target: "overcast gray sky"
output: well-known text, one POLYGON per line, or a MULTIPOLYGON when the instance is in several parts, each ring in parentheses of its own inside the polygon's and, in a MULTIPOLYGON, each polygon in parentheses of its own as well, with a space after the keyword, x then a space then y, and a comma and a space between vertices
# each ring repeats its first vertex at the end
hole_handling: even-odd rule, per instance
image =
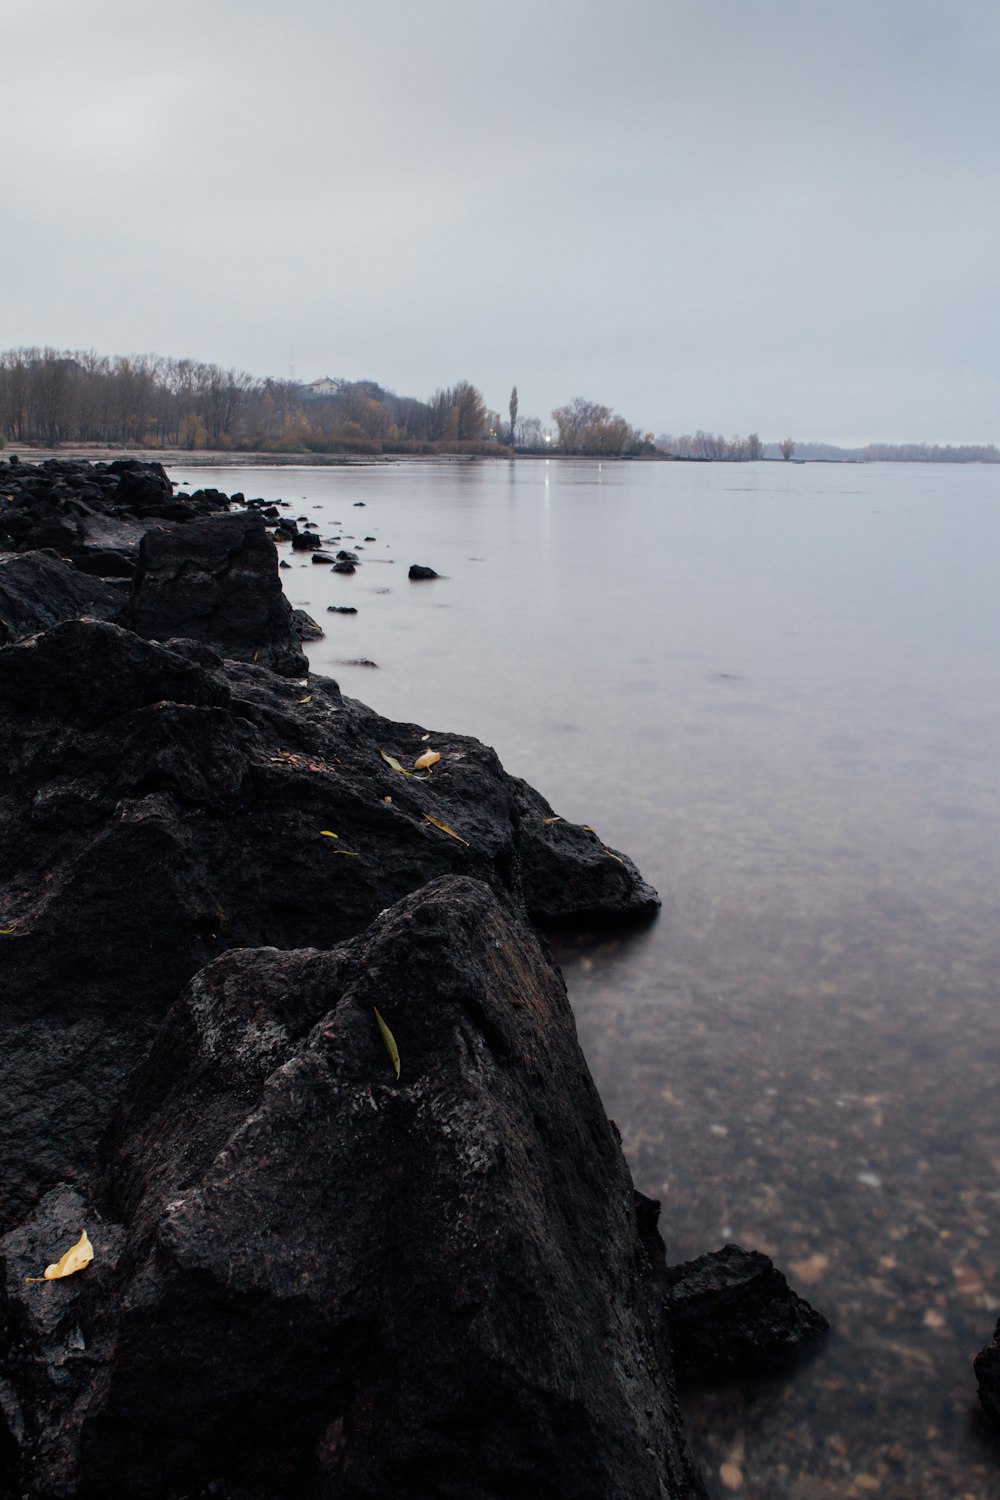
POLYGON ((368 377, 420 398, 465 377, 502 411, 516 382, 522 415, 540 416, 576 395, 603 402, 654 433, 707 429, 832 440, 1000 441, 1000 6, 996 0, 516 0, 495 7, 459 0, 2 0, 3 210, 0 347, 28 344, 187 356, 269 375, 368 377))

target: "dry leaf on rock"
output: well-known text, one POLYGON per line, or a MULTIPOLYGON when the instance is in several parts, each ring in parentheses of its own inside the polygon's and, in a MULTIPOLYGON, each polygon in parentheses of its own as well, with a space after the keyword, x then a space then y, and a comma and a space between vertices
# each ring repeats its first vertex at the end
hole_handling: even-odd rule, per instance
POLYGON ((94 1259, 94 1250, 85 1229, 79 1240, 68 1250, 63 1255, 58 1262, 51 1264, 46 1268, 42 1277, 26 1277, 25 1281, 36 1282, 63 1278, 85 1268, 94 1259))
POLYGON ((391 1031, 383 1019, 377 1008, 373 1008, 380 1034, 393 1065, 396 1079, 398 1080, 400 1075, 400 1059, 397 1045, 391 1031))
POLYGON ((424 821, 431 824, 446 834, 469 847, 468 842, 450 827, 441 821, 428 814, 425 814, 424 821))

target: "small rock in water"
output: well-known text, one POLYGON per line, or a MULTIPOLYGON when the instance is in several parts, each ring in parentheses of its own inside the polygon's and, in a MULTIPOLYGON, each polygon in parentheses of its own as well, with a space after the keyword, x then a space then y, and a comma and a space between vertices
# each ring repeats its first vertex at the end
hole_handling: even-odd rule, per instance
POLYGON ((327 606, 327 612, 346 614, 357 614, 357 608, 352 606, 332 606, 327 606))
POLYGON ((441 576, 433 569, 424 565, 414 564, 409 567, 408 576, 411 580, 433 579, 441 576))
POLYGON ((752 1374, 757 1375, 786 1366, 806 1352, 829 1329, 826 1319, 789 1288, 785 1279, 766 1255, 730 1244, 719 1250, 668 1269, 667 1317, 671 1332, 676 1367, 681 1377, 709 1382, 752 1374))

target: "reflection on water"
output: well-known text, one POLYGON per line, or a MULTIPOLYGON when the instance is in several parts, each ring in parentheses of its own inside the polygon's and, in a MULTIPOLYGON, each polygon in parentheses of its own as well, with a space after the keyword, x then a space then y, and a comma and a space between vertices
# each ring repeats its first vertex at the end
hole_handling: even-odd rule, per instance
POLYGON ((661 1201, 670 1257, 680 1260, 732 1238, 770 1254, 836 1327, 820 1356, 788 1381, 685 1398, 712 1494, 738 1471, 746 1500, 815 1500, 873 1494, 897 1500, 995 1496, 1000 1450, 980 1421, 970 1360, 991 1335, 1000 1305, 1000 1111, 993 1088, 1000 1060, 996 892, 1000 889, 1000 705, 995 687, 1000 631, 993 572, 1000 530, 999 473, 988 468, 931 466, 672 465, 500 463, 216 474, 218 487, 288 499, 358 551, 363 563, 352 579, 292 556, 284 586, 329 632, 310 652, 313 665, 389 716, 478 734, 568 816, 593 824, 610 844, 627 849, 664 897, 664 912, 647 933, 558 942, 583 1045, 609 1113, 618 1122, 638 1186, 661 1201), (410 562, 428 563, 446 577, 418 586, 405 578, 410 562), (357 616, 327 615, 326 605, 355 604, 357 616), (379 671, 334 663, 375 660, 379 671))

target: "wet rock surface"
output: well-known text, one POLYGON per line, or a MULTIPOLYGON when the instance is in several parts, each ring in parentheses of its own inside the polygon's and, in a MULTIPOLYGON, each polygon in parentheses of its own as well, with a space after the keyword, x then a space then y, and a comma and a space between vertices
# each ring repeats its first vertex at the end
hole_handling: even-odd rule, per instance
POLYGON ((974 1369, 978 1385, 978 1392, 981 1405, 987 1417, 996 1427, 1000 1427, 1000 1322, 998 1322, 992 1340, 979 1352, 974 1361, 974 1369))
POLYGON ((681 1438, 668 1364, 657 1346, 648 1265, 635 1225, 630 1177, 581 1055, 561 978, 508 899, 467 877, 444 877, 385 912, 362 937, 324 952, 240 951, 225 956, 196 976, 166 1020, 147 1061, 131 1079, 103 1158, 106 1200, 125 1230, 125 1247, 86 1305, 76 1301, 51 1337, 33 1313, 32 1295, 63 1292, 20 1283, 50 1209, 6 1241, 9 1321, 38 1377, 15 1411, 38 1492, 150 1496, 203 1492, 214 1482, 229 1496, 486 1497, 522 1495, 620 1500, 703 1495, 681 1438), (88 1372, 46 1400, 70 1322, 95 1352, 88 1372), (377 1027, 375 1008, 391 1027, 402 1063, 398 1081, 377 1027))
POLYGON ((666 1270, 666 1310, 677 1373, 698 1383, 770 1375, 805 1355, 830 1328, 826 1319, 790 1289, 785 1278, 766 1255, 732 1244, 666 1270))
POLYGON ((308 661, 297 643, 291 608, 281 589, 274 547, 261 520, 250 513, 199 518, 187 525, 164 531, 152 528, 142 539, 132 591, 122 624, 150 641, 180 637, 209 643, 225 657, 254 661, 286 676, 303 676, 308 670, 308 661))
POLYGON ((73 620, 0 652, 0 928, 0 1174, 5 1224, 71 1165, 85 1160, 121 1091, 125 1074, 142 1056, 163 1013, 192 974, 226 947, 329 945, 359 932, 386 906, 444 873, 469 873, 522 900, 538 922, 566 912, 563 870, 585 909, 626 916, 654 911, 658 899, 624 855, 611 857, 595 833, 553 818, 549 804, 522 781, 505 774, 493 750, 465 736, 433 735, 441 760, 430 774, 404 775, 383 759, 382 751, 409 769, 427 747, 421 727, 388 722, 321 677, 291 682, 257 665, 224 660, 204 642, 152 643, 109 623, 73 620))
POLYGON ((231 500, 213 487, 177 497, 162 465, 127 459, 94 465, 77 461, 48 460, 34 467, 12 460, 0 463, 0 644, 18 640, 59 622, 87 615, 114 621, 152 640, 180 635, 210 642, 225 655, 256 661, 286 675, 302 675, 308 668, 289 604, 280 587, 273 545, 256 510, 229 514, 231 500))

